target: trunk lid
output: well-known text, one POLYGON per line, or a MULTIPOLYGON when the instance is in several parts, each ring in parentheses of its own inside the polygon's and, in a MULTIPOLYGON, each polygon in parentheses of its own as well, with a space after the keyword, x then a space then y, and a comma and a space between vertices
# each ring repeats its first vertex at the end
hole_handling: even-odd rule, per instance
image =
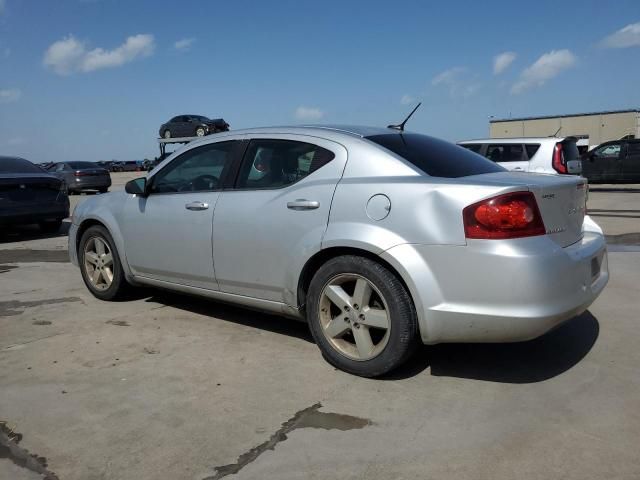
POLYGON ((545 227, 546 233, 552 240, 562 247, 570 246, 582 238, 582 228, 586 211, 587 185, 586 179, 578 176, 517 173, 494 173, 475 177, 491 184, 520 186, 530 191, 534 194, 545 227))
POLYGON ((54 202, 60 193, 62 181, 54 177, 44 174, 40 175, 34 174, 22 174, 20 175, 0 175, 0 204, 18 203, 23 204, 36 204, 54 202))

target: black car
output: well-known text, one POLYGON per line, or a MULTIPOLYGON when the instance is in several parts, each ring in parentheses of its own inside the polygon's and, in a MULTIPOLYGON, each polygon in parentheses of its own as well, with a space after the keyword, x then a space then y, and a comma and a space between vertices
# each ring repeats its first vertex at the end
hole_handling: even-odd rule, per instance
POLYGON ((0 156, 0 225, 38 224, 43 231, 50 232, 58 232, 63 220, 69 216, 69 201, 64 181, 49 174, 41 168, 22 158, 0 156))
POLYGON ((142 170, 142 165, 137 161, 134 160, 130 161, 121 161, 112 163, 110 169, 113 172, 123 172, 138 171, 142 170))
POLYGON ((582 175, 588 179, 590 183, 640 183, 640 139, 631 139, 606 142, 601 144, 582 157, 582 175))
POLYGON ((107 192, 112 183, 110 176, 109 171, 100 167, 92 162, 63 162, 55 163, 48 167, 47 171, 53 175, 61 179, 66 183, 69 194, 78 193, 83 190, 97 190, 102 193, 107 192))
POLYGON ((210 134, 229 130, 229 124, 225 122, 223 118, 215 119, 210 119, 204 116, 198 115, 178 115, 162 125, 159 130, 159 136, 166 139, 180 137, 204 136, 210 134))

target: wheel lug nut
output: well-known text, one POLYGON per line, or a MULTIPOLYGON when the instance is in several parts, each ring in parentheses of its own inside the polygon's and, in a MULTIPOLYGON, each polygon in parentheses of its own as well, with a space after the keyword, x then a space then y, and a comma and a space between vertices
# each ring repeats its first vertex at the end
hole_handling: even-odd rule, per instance
POLYGON ((354 304, 354 309, 356 310, 360 309, 359 308, 358 304, 354 304))
POLYGON ((344 309, 346 312, 350 311, 350 307, 349 306, 345 306, 344 309))
POLYGON ((365 318, 364 314, 360 314, 359 317, 361 320, 364 320, 365 318))
POLYGON ((349 317, 344 317, 344 321, 348 323, 350 322, 350 321, 349 317))
POLYGON ((354 323, 354 327, 358 329, 360 328, 360 324, 358 323, 354 323))

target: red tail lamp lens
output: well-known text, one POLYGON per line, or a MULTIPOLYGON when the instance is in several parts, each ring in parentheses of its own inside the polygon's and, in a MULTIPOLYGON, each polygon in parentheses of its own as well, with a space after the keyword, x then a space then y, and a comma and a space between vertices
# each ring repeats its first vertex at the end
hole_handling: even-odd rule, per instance
POLYGON ((544 235, 545 229, 534 195, 530 192, 517 192, 494 197, 466 207, 463 212, 464 227, 466 237, 472 239, 505 239, 544 235))

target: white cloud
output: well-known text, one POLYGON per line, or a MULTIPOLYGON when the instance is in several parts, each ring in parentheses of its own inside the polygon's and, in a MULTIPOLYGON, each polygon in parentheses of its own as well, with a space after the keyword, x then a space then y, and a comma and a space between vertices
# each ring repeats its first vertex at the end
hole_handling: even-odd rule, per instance
POLYGON ((449 90, 450 97, 454 99, 466 98, 471 96, 477 92, 482 86, 476 81, 477 77, 474 78, 466 67, 454 67, 444 71, 434 77, 431 82, 433 86, 446 86, 449 90))
POLYGON ((18 101, 21 98, 22 94, 21 90, 14 88, 10 88, 8 89, 0 89, 0 103, 10 103, 18 101))
POLYGON ((155 48, 155 43, 153 35, 147 34, 139 34, 127 38, 124 44, 112 50, 105 50, 101 48, 97 48, 87 53, 84 59, 81 67, 84 72, 92 71, 104 68, 109 68, 121 66, 134 60, 139 57, 146 57, 151 55, 155 48))
POLYGON ((53 43, 45 53, 43 64, 60 75, 67 75, 78 72, 88 72, 100 69, 118 67, 130 62, 138 58, 151 55, 156 47, 153 35, 147 34, 138 34, 127 38, 123 44, 112 50, 98 48, 88 51, 84 43, 71 36, 53 43))
POLYGON ((442 85, 451 85, 458 81, 459 77, 468 70, 464 67, 454 67, 444 71, 437 75, 433 78, 431 83, 435 86, 442 85))
POLYGON ((196 39, 194 38, 185 38, 180 40, 179 40, 174 43, 174 49, 180 51, 189 51, 196 39))
POLYGON ((499 54, 494 57, 493 64, 493 71, 494 75, 498 75, 504 72, 513 62, 516 59, 517 55, 515 52, 508 51, 499 54))
POLYGON ((564 71, 575 66, 577 59, 575 55, 567 49, 561 50, 553 50, 542 55, 538 60, 523 71, 520 76, 520 80, 513 85, 511 89, 511 94, 519 94, 531 88, 543 86, 549 80, 557 76, 564 71))
POLYGON ((85 49, 84 44, 73 37, 73 35, 51 44, 45 53, 43 64, 52 69, 57 73, 61 75, 67 75, 73 72, 79 68, 85 55, 85 49))
POLYGON ((417 99, 414 97, 408 94, 404 94, 399 102, 403 105, 407 105, 415 103, 417 99))
POLYGON ((640 22, 636 23, 630 24, 608 36, 601 41, 601 45, 606 48, 625 48, 629 47, 640 46, 640 22))
POLYGON ((296 119, 305 121, 310 120, 321 120, 324 116, 324 112, 318 108, 302 106, 299 106, 295 112, 295 117, 296 119))

